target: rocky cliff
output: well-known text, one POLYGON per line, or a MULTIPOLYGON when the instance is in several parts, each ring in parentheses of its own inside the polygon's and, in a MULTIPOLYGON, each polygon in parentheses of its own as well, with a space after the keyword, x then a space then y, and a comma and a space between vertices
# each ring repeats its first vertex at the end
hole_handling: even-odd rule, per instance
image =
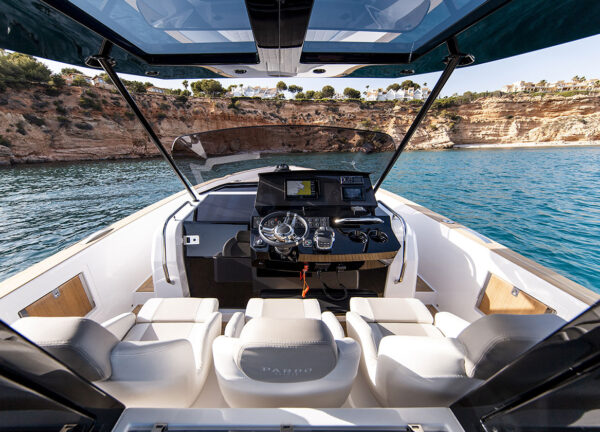
MULTIPOLYGON (((0 95, 0 164, 149 157, 158 156, 157 152, 119 95, 110 90, 74 87, 64 88, 58 93, 47 87, 35 86, 28 89, 16 91, 8 89, 0 95)), ((529 97, 513 95, 500 97, 481 98, 468 103, 456 104, 440 102, 433 108, 411 142, 409 149, 449 148, 457 144, 534 143, 556 141, 600 141, 600 95, 582 95, 569 97, 550 95, 529 97)), ((337 101, 317 102, 244 99, 197 99, 181 100, 173 96, 143 94, 134 96, 168 149, 176 136, 187 133, 250 125, 312 124, 377 130, 387 133, 399 142, 420 106, 412 103, 337 101)), ((310 144, 310 151, 369 151, 363 143, 351 140, 339 141, 334 145, 325 137, 310 144)), ((298 140, 286 145, 292 151, 307 151, 306 142, 298 140)), ((260 141, 248 147, 261 149, 260 141)))

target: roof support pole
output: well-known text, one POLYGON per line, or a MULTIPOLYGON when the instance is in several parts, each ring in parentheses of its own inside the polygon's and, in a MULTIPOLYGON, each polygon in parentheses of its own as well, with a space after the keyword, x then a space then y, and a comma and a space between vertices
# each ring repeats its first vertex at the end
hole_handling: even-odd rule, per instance
POLYGON ((87 62, 89 66, 98 65, 106 72, 141 124, 152 141, 168 164, 173 170, 188 192, 193 201, 198 201, 198 197, 193 188, 179 169, 170 154, 165 148, 149 123, 116 73, 113 68, 114 61, 108 54, 112 46, 111 43, 105 40, 101 47, 100 54, 88 58, 87 62))
POLYGON ((398 158, 407 145, 436 99, 451 75, 457 66, 469 64, 475 61, 471 55, 460 53, 455 39, 451 38, 446 43, 450 54, 444 60, 446 66, 430 94, 417 114, 403 138, 374 187, 374 191, 377 191, 395 164, 398 158))

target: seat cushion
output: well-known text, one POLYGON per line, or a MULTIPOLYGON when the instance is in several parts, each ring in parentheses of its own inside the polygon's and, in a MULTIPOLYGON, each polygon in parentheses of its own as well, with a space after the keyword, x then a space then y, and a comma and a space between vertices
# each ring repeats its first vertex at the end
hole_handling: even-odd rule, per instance
POLYGON ((466 353, 466 371, 469 376, 482 379, 486 379, 512 361, 563 325, 565 321, 561 318, 553 314, 531 315, 519 315, 497 314, 482 317, 468 326, 458 336, 458 340, 464 345, 466 353))
POLYGON ((388 298, 366 297, 355 297, 350 299, 350 308, 352 312, 356 312, 367 322, 413 323, 428 324, 433 324, 433 317, 426 307, 420 300, 413 298, 388 298))
POLYGON ((204 342, 208 328, 206 323, 181 322, 179 323, 146 323, 136 324, 127 334, 123 340, 128 342, 135 341, 169 341, 183 339, 188 340, 192 345, 197 369, 201 369, 203 352, 206 348, 204 342))
POLYGON ((210 317, 212 313, 218 311, 218 300, 214 298, 153 298, 147 301, 138 313, 137 320, 138 323, 163 322, 194 322, 201 323, 206 321, 210 317))
POLYGON ((246 318, 252 318, 265 317, 269 318, 290 319, 309 318, 321 320, 321 312, 319 304, 316 299, 269 299, 253 298, 248 301, 246 309, 246 318))
POLYGON ((119 341, 113 333, 95 321, 88 319, 76 317, 27 317, 18 320, 11 326, 17 331, 57 358, 65 364, 85 378, 91 381, 101 381, 109 378, 112 374, 110 358, 111 351, 119 341))
POLYGON ((380 323, 368 323, 369 327, 371 327, 373 334, 373 338, 376 348, 378 348, 382 338, 389 336, 393 336, 397 335, 404 336, 425 336, 439 338, 443 337, 443 334, 434 326, 429 324, 411 323, 395 323, 382 322, 380 323))
POLYGON ((269 318, 254 318, 242 330, 239 340, 239 349, 236 360, 238 367, 250 378, 263 382, 282 383, 300 382, 320 379, 329 373, 335 368, 337 361, 337 347, 333 336, 324 322, 320 320, 310 319, 288 319, 284 320, 269 318))
POLYGON ((448 338, 437 338, 414 336, 390 336, 384 338, 381 342, 378 356, 374 391, 382 406, 394 407, 447 406, 475 387, 480 385, 481 381, 467 376, 464 369, 465 360, 462 345, 454 339, 448 338))

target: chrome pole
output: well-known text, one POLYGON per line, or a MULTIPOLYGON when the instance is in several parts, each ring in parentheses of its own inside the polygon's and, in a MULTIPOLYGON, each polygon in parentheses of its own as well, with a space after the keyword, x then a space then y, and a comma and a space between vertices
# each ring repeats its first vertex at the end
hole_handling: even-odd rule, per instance
POLYGON ((173 170, 188 192, 194 202, 198 202, 198 197, 194 190, 192 185, 188 181, 176 165, 173 159, 169 153, 165 148, 149 123, 116 73, 113 68, 114 61, 108 56, 108 52, 112 46, 111 42, 104 41, 100 54, 90 57, 87 61, 88 65, 92 65, 94 61, 106 72, 141 124, 158 150, 169 165, 173 170))
POLYGON ((455 39, 452 38, 446 42, 450 54, 444 59, 446 66, 440 77, 423 105, 419 111, 387 165, 374 187, 374 191, 377 191, 395 164, 398 158, 407 145, 436 99, 456 67, 460 65, 467 65, 473 62, 474 58, 471 55, 460 53, 455 39))

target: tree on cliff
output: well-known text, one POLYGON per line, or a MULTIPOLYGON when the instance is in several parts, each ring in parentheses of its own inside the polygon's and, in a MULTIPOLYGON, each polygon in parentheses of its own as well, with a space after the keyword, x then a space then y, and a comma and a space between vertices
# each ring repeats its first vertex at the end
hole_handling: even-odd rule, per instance
POLYGON ((206 95, 210 97, 217 97, 223 94, 225 91, 220 82, 213 79, 204 79, 200 81, 196 81, 191 83, 191 88, 193 92, 194 96, 199 96, 206 95))
POLYGON ((315 91, 313 90, 307 90, 305 93, 306 100, 307 99, 313 99, 315 96, 315 91))
POLYGON ((49 81, 51 76, 51 71, 43 64, 31 56, 15 52, 7 54, 4 50, 0 50, 0 81, 1 85, 10 85, 27 82, 37 82, 44 83, 49 81))
POLYGON ((71 83, 72 86, 85 87, 89 87, 90 85, 90 83, 82 76, 77 76, 75 77, 74 77, 71 83))
POLYGON ((288 88, 285 82, 281 81, 280 81, 276 84, 276 88, 278 93, 284 91, 288 89, 288 88))
POLYGON ((401 87, 400 84, 396 83, 393 83, 387 87, 387 91, 392 90, 396 91, 400 90, 401 87))
POLYGON ((143 83, 139 81, 134 81, 122 80, 125 86, 131 91, 135 93, 146 93, 146 90, 147 86, 143 83))
POLYGON ((189 84, 188 80, 184 80, 182 81, 182 85, 183 85, 185 90, 187 90, 189 85, 189 84))
POLYGON ((83 75, 83 72, 75 68, 70 67, 66 67, 61 69, 60 74, 63 75, 78 74, 83 75))
POLYGON ((322 98, 328 99, 329 98, 333 98, 333 97, 335 94, 335 90, 332 86, 328 85, 327 85, 323 87, 321 91, 322 98))
POLYGON ((348 87, 346 88, 345 88, 343 93, 346 98, 351 99, 359 99, 361 95, 360 91, 349 87, 348 87))
POLYGON ((301 99, 305 99, 307 98, 305 94, 306 93, 301 92, 297 92, 299 93, 296 93, 295 98, 296 99, 300 100, 301 99))
POLYGON ((66 83, 65 79, 59 74, 53 74, 52 76, 51 74, 50 84, 57 88, 62 88, 66 83))
POLYGON ((416 83, 411 80, 405 80, 400 84, 400 88, 406 90, 412 88, 416 89, 415 90, 420 88, 420 85, 416 83))
POLYGON ((303 87, 295 85, 290 85, 288 88, 289 91, 294 94, 299 93, 303 91, 303 87))

